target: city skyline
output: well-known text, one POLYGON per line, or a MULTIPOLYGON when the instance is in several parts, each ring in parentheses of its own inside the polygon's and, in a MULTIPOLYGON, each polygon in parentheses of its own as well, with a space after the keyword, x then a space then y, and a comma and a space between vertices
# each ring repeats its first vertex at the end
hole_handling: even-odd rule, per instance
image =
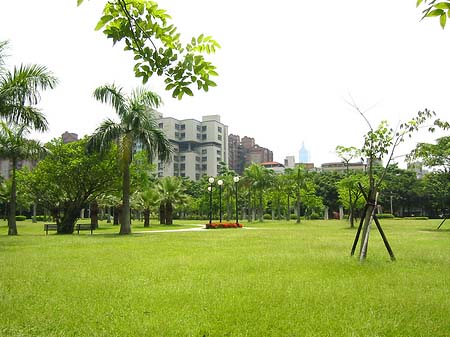
MULTIPOLYGON (((383 0, 374 4, 353 0, 342 3, 329 0, 320 3, 324 10, 320 19, 314 14, 318 6, 312 3, 279 2, 276 9, 280 14, 275 15, 273 4, 265 0, 240 2, 233 0, 213 5, 205 0, 162 0, 157 3, 167 10, 185 41, 202 33, 213 36, 223 47, 209 59, 218 67, 217 87, 207 93, 195 92, 195 96, 178 101, 165 92, 162 78, 152 77, 148 87, 160 94, 165 103, 160 112, 181 119, 191 116, 199 120, 203 115, 220 114, 230 133, 253 136, 262 147, 271 147, 276 161, 281 162, 287 156, 297 154, 298 146, 292 139, 303 139, 311 151, 311 162, 320 163, 338 160, 334 152, 337 145, 361 147, 369 125, 348 103, 354 99, 375 128, 381 120, 387 119, 393 128, 425 108, 436 111, 441 118, 446 118, 449 108, 445 82, 448 70, 431 71, 425 63, 431 55, 448 56, 450 52, 448 29, 442 30, 436 20, 420 20, 420 12, 411 1, 394 2, 383 0)), ((59 136, 69 127, 78 130, 80 136, 92 133, 104 118, 112 116, 111 110, 92 98, 92 92, 99 85, 115 82, 129 91, 142 83, 134 77, 132 56, 124 51, 120 43, 113 47, 111 41, 94 28, 101 15, 104 1, 86 1, 78 8, 75 0, 59 2, 56 10, 52 0, 23 0, 4 2, 0 16, 0 39, 11 40, 7 68, 22 63, 36 63, 46 65, 61 81, 55 90, 43 93, 40 106, 50 122, 50 133, 36 135, 37 139, 46 140, 59 136), (17 20, 14 13, 20 13, 21 19, 17 20)), ((431 141, 438 136, 424 133, 403 144, 398 150, 399 159, 411 149, 417 141, 431 141)))

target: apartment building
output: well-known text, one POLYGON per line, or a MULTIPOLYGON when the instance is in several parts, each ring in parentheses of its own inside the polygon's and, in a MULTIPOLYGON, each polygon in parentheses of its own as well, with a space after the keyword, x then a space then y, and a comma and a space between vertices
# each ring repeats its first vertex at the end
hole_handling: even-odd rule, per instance
POLYGON ((228 164, 228 128, 225 124, 221 123, 219 115, 213 115, 203 116, 201 121, 190 119, 179 120, 171 117, 164 117, 160 114, 158 120, 159 127, 162 129, 172 144, 174 149, 174 153, 170 162, 165 163, 161 162, 158 163, 158 176, 175 176, 188 177, 193 180, 198 180, 204 175, 217 177, 221 162, 228 164))
POLYGON ((238 135, 234 135, 230 134, 228 137, 229 151, 229 167, 239 174, 243 174, 244 168, 254 163, 273 162, 273 152, 266 148, 260 146, 255 143, 255 139, 250 137, 245 136, 241 139, 238 135))

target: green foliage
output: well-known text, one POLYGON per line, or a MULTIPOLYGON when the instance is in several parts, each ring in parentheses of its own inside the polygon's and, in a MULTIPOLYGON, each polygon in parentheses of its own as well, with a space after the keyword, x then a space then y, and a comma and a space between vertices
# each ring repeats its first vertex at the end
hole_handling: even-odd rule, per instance
MULTIPOLYGON (((203 55, 213 53, 221 46, 212 37, 202 34, 191 39, 190 43, 183 45, 176 27, 170 23, 171 18, 164 9, 159 8, 156 2, 149 0, 114 0, 106 3, 103 13, 95 29, 99 30, 103 29, 103 33, 115 43, 123 41, 125 45, 124 50, 133 52, 135 61, 134 70, 136 77, 141 77, 144 85, 153 75, 162 76, 166 85, 166 90, 171 91, 173 97, 180 99, 185 95, 193 96, 193 89, 208 91, 210 87, 217 86, 212 77, 217 76, 216 67, 205 59, 203 55)), ((79 5, 83 0, 78 0, 79 5)))
POLYGON ((54 140, 46 145, 49 154, 42 160, 37 165, 32 171, 22 172, 18 175, 19 187, 23 188, 36 201, 47 209, 55 212, 54 216, 61 217, 61 222, 65 229, 61 231, 72 232, 74 224, 84 206, 102 194, 117 189, 118 169, 115 151, 102 156, 86 153, 86 139, 65 144, 60 140, 54 140))
POLYGON ((425 143, 421 143, 417 144, 416 148, 409 154, 408 158, 409 162, 420 158, 423 162, 423 164, 429 167, 435 167, 443 169, 445 171, 450 171, 450 136, 445 136, 437 139, 435 144, 425 143))
POLYGON ((376 218, 383 219, 393 219, 395 216, 393 214, 387 213, 380 213, 376 215, 378 217, 376 218))
POLYGON ((26 216, 22 215, 16 215, 15 217, 16 221, 24 221, 28 218, 26 216))
POLYGON ((447 21, 447 17, 450 17, 450 0, 440 0, 439 2, 436 0, 417 0, 416 6, 418 7, 420 6, 425 7, 422 12, 423 16, 422 19, 428 17, 439 17, 439 21, 442 29, 444 29, 447 21))
POLYGON ((263 216, 265 220, 269 220, 272 219, 272 215, 270 214, 266 214, 268 213, 264 214, 264 216, 263 216))

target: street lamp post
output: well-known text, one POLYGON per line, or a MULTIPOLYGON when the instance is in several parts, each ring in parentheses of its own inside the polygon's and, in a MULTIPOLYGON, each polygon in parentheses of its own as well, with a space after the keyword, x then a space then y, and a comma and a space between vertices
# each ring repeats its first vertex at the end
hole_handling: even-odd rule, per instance
POLYGON ((209 184, 208 189, 210 196, 209 201, 210 205, 209 216, 209 223, 211 226, 212 220, 212 189, 214 181, 214 178, 212 177, 211 176, 208 180, 209 184))
POLYGON ((233 180, 235 184, 235 191, 236 207, 236 224, 240 223, 238 221, 238 183, 240 179, 239 176, 235 176, 234 178, 233 176, 233 180))
POLYGON ((219 186, 219 219, 220 221, 218 222, 222 223, 222 190, 223 180, 219 179, 217 183, 219 186))

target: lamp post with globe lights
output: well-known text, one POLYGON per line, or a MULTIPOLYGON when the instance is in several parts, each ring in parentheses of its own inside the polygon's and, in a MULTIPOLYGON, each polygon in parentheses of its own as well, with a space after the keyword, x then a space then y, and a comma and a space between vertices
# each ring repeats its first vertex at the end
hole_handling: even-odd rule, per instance
POLYGON ((235 176, 234 178, 233 176, 233 180, 235 184, 235 190, 236 208, 236 222, 237 226, 239 224, 238 219, 238 183, 240 179, 239 176, 235 176))
POLYGON ((212 220, 212 192, 214 180, 213 176, 208 179, 208 181, 210 185, 208 186, 209 196, 209 207, 210 205, 209 214, 209 223, 211 226, 212 220))
POLYGON ((222 223, 222 190, 223 180, 219 179, 217 182, 217 183, 219 187, 219 223, 222 223))

